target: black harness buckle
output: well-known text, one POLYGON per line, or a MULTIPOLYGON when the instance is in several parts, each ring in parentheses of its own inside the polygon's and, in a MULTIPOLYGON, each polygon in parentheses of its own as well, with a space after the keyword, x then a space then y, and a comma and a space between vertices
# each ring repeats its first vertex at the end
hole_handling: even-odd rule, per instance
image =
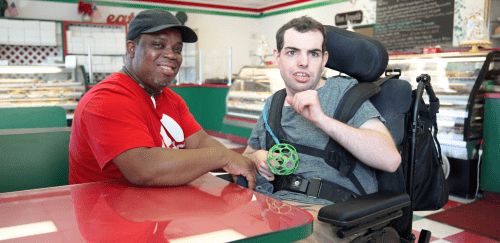
POLYGON ((320 190, 321 190, 322 180, 321 178, 313 178, 309 181, 309 185, 306 193, 308 197, 318 198, 320 190))

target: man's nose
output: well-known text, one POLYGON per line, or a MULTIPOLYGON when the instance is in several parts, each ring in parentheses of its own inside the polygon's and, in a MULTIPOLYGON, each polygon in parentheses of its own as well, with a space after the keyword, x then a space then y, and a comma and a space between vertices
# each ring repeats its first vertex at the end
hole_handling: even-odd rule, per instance
POLYGON ((298 66, 302 67, 306 67, 308 66, 309 58, 307 54, 308 53, 302 53, 298 58, 298 66))
POLYGON ((165 49, 162 54, 162 56, 170 59, 177 59, 181 54, 176 53, 175 51, 170 48, 165 48, 165 49))

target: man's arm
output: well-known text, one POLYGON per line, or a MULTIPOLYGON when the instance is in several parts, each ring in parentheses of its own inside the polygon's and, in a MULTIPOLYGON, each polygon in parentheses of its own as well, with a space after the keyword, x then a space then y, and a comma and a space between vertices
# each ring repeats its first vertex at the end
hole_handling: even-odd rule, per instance
POLYGON ((398 168, 401 161, 401 157, 389 132, 383 123, 378 118, 372 118, 368 120, 358 128, 353 127, 327 116, 322 110, 318 98, 316 90, 309 90, 295 94, 293 97, 287 97, 286 100, 296 111, 321 129, 362 162, 374 168, 390 172, 394 172, 398 168))
POLYGON ((255 167, 249 159, 237 153, 226 148, 220 143, 206 134, 202 129, 185 139, 186 143, 186 149, 173 149, 156 147, 154 148, 148 148, 144 147, 129 149, 115 157, 112 161, 122 173, 128 181, 136 185, 153 186, 174 186, 187 184, 206 173, 221 168, 235 176, 240 175, 245 176, 249 182, 249 188, 254 189, 256 180, 255 173, 255 167))

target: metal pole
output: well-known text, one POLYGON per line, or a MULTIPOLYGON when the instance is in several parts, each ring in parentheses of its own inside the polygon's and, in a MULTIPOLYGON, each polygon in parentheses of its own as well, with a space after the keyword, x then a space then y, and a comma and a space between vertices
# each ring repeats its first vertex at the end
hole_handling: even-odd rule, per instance
POLYGON ((91 46, 89 46, 88 49, 88 54, 89 70, 89 83, 92 83, 93 81, 92 64, 92 55, 91 46))
POLYGON ((230 45, 228 48, 228 86, 231 86, 232 67, 231 64, 232 66, 232 52, 231 52, 232 50, 230 45))
POLYGON ((199 82, 200 86, 202 83, 202 79, 203 81, 202 76, 202 50, 199 50, 199 60, 198 58, 199 64, 199 82))

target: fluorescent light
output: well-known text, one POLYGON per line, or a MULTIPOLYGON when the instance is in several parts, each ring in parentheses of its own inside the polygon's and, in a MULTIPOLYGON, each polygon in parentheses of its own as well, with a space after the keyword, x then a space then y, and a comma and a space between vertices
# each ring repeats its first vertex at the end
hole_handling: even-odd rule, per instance
POLYGON ((5 74, 15 74, 36 73, 58 73, 62 72, 62 69, 58 67, 54 66, 0 66, 0 73, 5 74))
POLYGON ((52 221, 45 221, 43 222, 33 223, 21 225, 13 226, 2 228, 0 228, 0 241, 5 240, 19 238, 23 237, 36 235, 48 233, 57 232, 57 229, 55 225, 52 221))
POLYGON ((197 242, 210 243, 229 242, 239 240, 246 238, 244 235, 234 230, 230 229, 226 229, 224 230, 216 231, 208 233, 191 236, 182 238, 173 239, 169 239, 167 240, 171 243, 188 243, 197 242))
POLYGON ((486 58, 487 57, 463 57, 461 58, 423 58, 417 59, 415 58, 409 59, 389 60, 389 64, 417 63, 428 63, 447 62, 484 62, 486 58))

